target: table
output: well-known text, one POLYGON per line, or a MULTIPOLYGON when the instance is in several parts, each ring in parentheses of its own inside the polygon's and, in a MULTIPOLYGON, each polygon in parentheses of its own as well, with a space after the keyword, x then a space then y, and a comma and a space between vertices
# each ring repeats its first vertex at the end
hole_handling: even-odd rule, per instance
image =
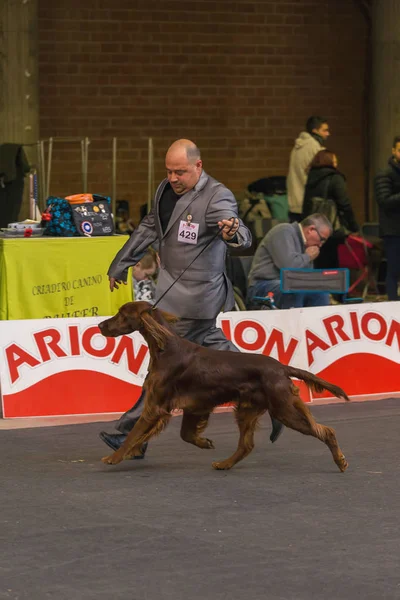
POLYGON ((49 237, 0 239, 0 320, 39 319, 43 318, 107 316, 115 314, 121 305, 132 300, 132 284, 123 286, 111 293, 108 286, 107 270, 113 258, 127 240, 127 236, 114 235, 101 237, 53 238, 49 237))

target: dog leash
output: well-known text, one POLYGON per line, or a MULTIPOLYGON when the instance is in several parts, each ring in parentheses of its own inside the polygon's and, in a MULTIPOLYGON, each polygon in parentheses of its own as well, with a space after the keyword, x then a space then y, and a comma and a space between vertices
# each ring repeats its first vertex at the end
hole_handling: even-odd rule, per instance
MULTIPOLYGON (((172 283, 164 292, 156 302, 152 306, 151 310, 154 310, 159 303, 163 298, 170 290, 197 259, 210 245, 219 235, 222 231, 226 225, 221 226, 223 227, 218 228, 217 232, 194 258, 189 264, 172 283)), ((233 221, 227 233, 229 233, 234 226, 236 217, 230 217, 233 221)))

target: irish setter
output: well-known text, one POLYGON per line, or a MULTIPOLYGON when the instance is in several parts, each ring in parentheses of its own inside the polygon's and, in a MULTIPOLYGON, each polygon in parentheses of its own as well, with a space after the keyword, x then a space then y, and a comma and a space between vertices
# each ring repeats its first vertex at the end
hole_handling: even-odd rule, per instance
POLYGON ((146 396, 143 413, 122 446, 112 454, 102 459, 105 464, 116 464, 137 454, 142 444, 162 431, 168 423, 173 409, 183 409, 181 436, 184 441, 205 449, 214 448, 213 442, 201 435, 207 425, 210 414, 216 406, 232 401, 235 406, 235 415, 240 434, 237 450, 229 459, 212 463, 213 469, 230 469, 252 451, 254 446, 254 433, 258 420, 267 411, 286 426, 307 435, 316 437, 327 445, 340 471, 344 472, 348 464, 338 445, 334 430, 315 421, 310 411, 300 398, 298 390, 291 381, 291 377, 302 380, 312 389, 318 392, 326 389, 337 397, 349 400, 345 392, 340 388, 304 370, 286 366, 269 356, 208 349, 181 338, 176 334, 170 324, 177 321, 176 317, 160 310, 143 301, 124 304, 115 316, 100 323, 99 328, 104 336, 114 337, 139 331, 147 342, 150 353, 149 373, 145 382, 146 396))

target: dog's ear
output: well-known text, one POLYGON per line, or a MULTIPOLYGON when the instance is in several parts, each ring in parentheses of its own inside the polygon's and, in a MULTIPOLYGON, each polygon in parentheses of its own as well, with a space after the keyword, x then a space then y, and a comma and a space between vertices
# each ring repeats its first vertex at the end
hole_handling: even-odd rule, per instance
MULTIPOLYGON (((169 323, 176 323, 178 320, 179 322, 179 317, 170 313, 160 310, 159 311, 164 319, 169 323)), ((159 309, 154 309, 157 310, 159 309)))
POLYGON ((140 318, 144 327, 149 334, 154 340, 160 349, 164 349, 166 342, 167 337, 172 335, 170 331, 164 326, 157 321, 154 317, 154 312, 150 310, 148 311, 143 311, 140 316, 140 318))

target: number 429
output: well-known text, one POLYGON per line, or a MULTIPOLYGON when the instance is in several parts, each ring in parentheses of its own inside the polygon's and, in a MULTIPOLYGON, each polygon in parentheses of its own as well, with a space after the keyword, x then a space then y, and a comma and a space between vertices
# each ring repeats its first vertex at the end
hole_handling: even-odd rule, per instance
POLYGON ((181 231, 179 234, 179 236, 185 239, 190 239, 195 240, 196 238, 196 232, 185 231, 181 231))

